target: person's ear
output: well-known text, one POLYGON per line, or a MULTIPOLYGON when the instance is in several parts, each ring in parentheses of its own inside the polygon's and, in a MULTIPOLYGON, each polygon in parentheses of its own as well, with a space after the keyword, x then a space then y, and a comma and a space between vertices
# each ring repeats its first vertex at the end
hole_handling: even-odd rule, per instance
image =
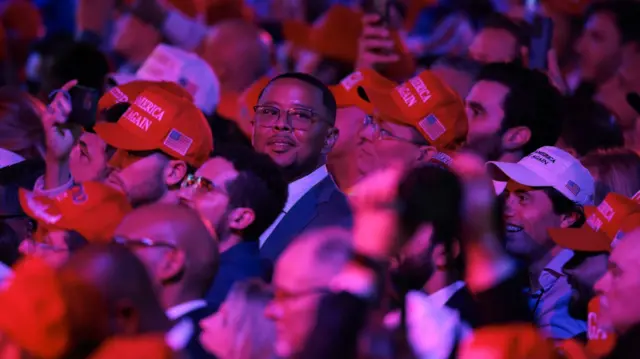
POLYGON ((419 148, 419 154, 417 159, 417 162, 424 163, 428 161, 436 155, 438 151, 437 150, 434 146, 428 145, 424 145, 419 148))
POLYGON ((187 164, 183 161, 179 160, 170 160, 165 167, 164 175, 166 184, 170 187, 177 185, 184 179, 187 174, 188 170, 187 164))
POLYGON ((228 216, 228 227, 231 229, 240 231, 245 229, 255 221, 255 213, 253 209, 244 207, 232 209, 228 216))
POLYGON ((161 265, 158 269, 158 278, 162 283, 167 282, 172 280, 180 276, 185 269, 186 261, 186 257, 185 252, 177 248, 166 252, 164 260, 161 265))
POLYGON ((334 127, 333 127, 328 130, 327 136, 326 134, 324 145, 322 150, 322 154, 324 155, 328 155, 328 154, 332 149, 335 145, 338 139, 339 135, 339 129, 334 127))
POLYGON ((506 150, 516 150, 521 148, 530 141, 531 137, 531 131, 528 127, 522 126, 518 126, 507 130, 502 137, 502 147, 506 150))
POLYGON ((572 213, 562 214, 561 217, 561 222, 560 227, 563 228, 568 228, 570 227, 577 222, 579 218, 579 214, 576 212, 570 212, 572 213))
POLYGON ((140 325, 140 313, 129 299, 121 299, 115 304, 114 323, 116 328, 115 331, 123 335, 134 335, 139 333, 140 325))
MULTIPOLYGON (((443 270, 447 269, 447 268, 451 267, 452 263, 448 263, 448 261, 444 244, 440 243, 435 245, 432 255, 432 260, 436 268, 443 270)), ((452 244, 451 252, 452 258, 450 259, 454 259, 458 257, 460 253, 460 246, 458 241, 454 241, 452 244)))

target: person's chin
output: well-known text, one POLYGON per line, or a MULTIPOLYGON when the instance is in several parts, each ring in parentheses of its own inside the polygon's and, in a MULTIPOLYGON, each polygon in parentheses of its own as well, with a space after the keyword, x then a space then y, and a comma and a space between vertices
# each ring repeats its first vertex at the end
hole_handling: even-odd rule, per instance
POLYGON ((276 342, 274 346, 274 351, 277 356, 282 358, 286 358, 290 357, 293 353, 293 351, 291 346, 287 341, 283 340, 276 340, 276 342))

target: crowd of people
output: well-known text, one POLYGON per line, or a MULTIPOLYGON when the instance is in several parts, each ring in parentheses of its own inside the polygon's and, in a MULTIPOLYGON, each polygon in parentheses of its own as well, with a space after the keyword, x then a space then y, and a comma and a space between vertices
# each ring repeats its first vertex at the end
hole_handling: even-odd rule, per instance
POLYGON ((632 0, 529 1, 509 0, 393 0, 381 7, 357 0, 1 0, 0 5, 0 321, 0 359, 208 359, 447 359, 639 358, 640 349, 640 66, 640 17, 640 2, 632 0))

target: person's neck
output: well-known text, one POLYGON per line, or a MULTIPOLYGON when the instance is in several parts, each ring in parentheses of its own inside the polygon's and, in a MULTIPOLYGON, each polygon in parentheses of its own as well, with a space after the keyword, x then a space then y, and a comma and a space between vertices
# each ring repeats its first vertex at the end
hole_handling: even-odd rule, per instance
POLYGON ((160 296, 163 307, 165 311, 171 308, 176 306, 190 301, 202 299, 202 293, 197 293, 193 290, 189 290, 185 287, 183 283, 179 282, 179 283, 163 286, 162 292, 160 296))
POLYGON ((423 291, 428 294, 432 294, 454 283, 461 278, 457 275, 448 275, 447 271, 438 269, 434 273, 426 283, 423 287, 423 291))
POLYGON ((165 311, 158 307, 154 305, 152 310, 150 307, 144 307, 141 313, 140 323, 140 327, 138 329, 141 334, 148 333, 167 332, 171 327, 171 322, 167 317, 165 311))
POLYGON ((290 184, 296 181, 309 175, 322 166, 326 164, 326 160, 324 159, 314 165, 310 165, 296 168, 284 168, 283 170, 284 176, 288 184, 290 184))
POLYGON ((524 156, 522 151, 521 150, 518 150, 514 151, 506 151, 501 154, 498 160, 500 162, 516 163, 521 160, 524 156))
POLYGON ((230 234, 223 239, 220 239, 219 244, 219 252, 222 253, 226 252, 228 250, 238 244, 243 240, 240 236, 234 234, 230 234))
POLYGON ((543 255, 532 261, 528 269, 530 285, 533 292, 534 292, 540 289, 539 277, 544 269, 549 263, 558 253, 562 249, 557 246, 548 251, 543 255))
POLYGON ((337 185, 342 192, 347 191, 357 183, 360 177, 360 174, 354 160, 355 159, 354 152, 349 154, 334 156, 336 155, 330 155, 327 162, 328 171, 332 176, 337 185))

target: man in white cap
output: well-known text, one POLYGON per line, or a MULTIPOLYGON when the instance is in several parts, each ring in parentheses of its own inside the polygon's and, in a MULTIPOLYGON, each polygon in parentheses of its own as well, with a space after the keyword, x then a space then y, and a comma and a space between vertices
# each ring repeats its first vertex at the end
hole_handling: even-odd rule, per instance
POLYGON ((566 277, 562 272, 562 267, 574 254, 568 250, 561 250, 550 237, 547 231, 550 228, 577 228, 586 222, 582 206, 593 204, 594 180, 587 169, 575 158, 568 153, 555 147, 547 146, 538 149, 522 159, 517 163, 491 162, 487 164, 494 180, 508 182, 503 195, 505 199, 506 248, 510 254, 521 259, 528 269, 530 284, 529 290, 530 306, 537 324, 549 337, 559 340, 584 335, 587 327, 585 322, 571 317, 568 312, 568 305, 571 295, 571 289, 566 277))

